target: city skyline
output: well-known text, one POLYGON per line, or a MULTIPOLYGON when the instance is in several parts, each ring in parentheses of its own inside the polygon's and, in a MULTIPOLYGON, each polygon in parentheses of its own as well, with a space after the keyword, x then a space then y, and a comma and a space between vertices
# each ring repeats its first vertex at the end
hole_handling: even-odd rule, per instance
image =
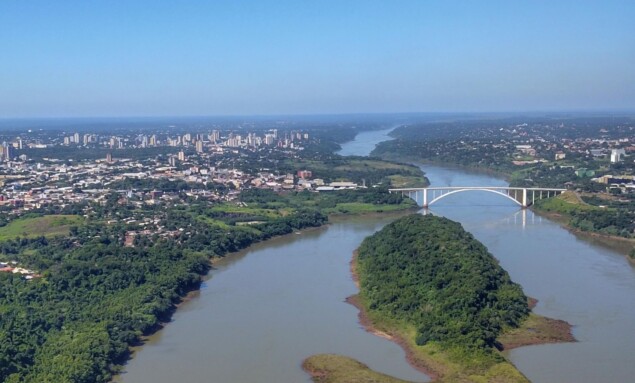
POLYGON ((0 63, 0 118, 155 116, 316 115, 327 114, 388 113, 571 111, 631 111, 635 109, 635 28, 630 21, 635 15, 635 3, 627 1, 493 2, 474 4, 462 1, 435 3, 408 1, 392 4, 379 2, 311 3, 242 1, 224 5, 201 1, 177 5, 166 1, 117 4, 101 1, 88 3, 25 1, 0 4, 0 51, 7 53, 0 63))

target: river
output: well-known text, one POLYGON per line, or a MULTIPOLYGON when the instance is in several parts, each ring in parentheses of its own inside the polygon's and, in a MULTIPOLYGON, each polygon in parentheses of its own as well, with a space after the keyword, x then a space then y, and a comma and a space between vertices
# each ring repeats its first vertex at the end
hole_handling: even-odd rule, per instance
MULTIPOLYGON (((171 323, 150 338, 135 354, 118 380, 125 383, 200 382, 310 382, 300 365, 305 357, 318 353, 338 353, 356 358, 376 370, 405 379, 424 382, 427 378, 406 364, 404 353, 397 345, 363 331, 357 320, 357 310, 343 301, 356 290, 349 271, 350 254, 364 238, 398 216, 379 215, 339 219, 327 226, 258 244, 217 264, 198 293, 177 310, 171 323)), ((577 343, 533 346, 512 350, 507 356, 532 382, 629 382, 635 375, 635 270, 621 254, 586 239, 577 237, 553 222, 518 208, 513 202, 489 193, 471 192, 450 196, 432 206, 431 212, 459 221, 490 249, 515 281, 521 284, 527 294, 538 299, 537 313, 573 323, 577 343)), ((506 185, 504 181, 486 175, 469 173, 462 170, 425 165, 423 169, 433 185, 476 186, 506 185)), ((386 130, 359 134, 354 141, 343 145, 341 153, 349 155, 367 155, 377 143, 388 138, 386 130)))

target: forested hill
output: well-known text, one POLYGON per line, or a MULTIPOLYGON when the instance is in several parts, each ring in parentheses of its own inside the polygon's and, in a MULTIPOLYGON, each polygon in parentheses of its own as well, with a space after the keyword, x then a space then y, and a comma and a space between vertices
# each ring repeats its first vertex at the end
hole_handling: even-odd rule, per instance
POLYGON ((497 336, 504 328, 517 327, 529 312, 527 298, 518 284, 513 283, 488 250, 458 223, 445 218, 414 214, 400 219, 388 225, 384 229, 365 239, 359 250, 357 269, 360 280, 360 295, 371 315, 402 323, 417 329, 416 344, 423 345, 432 342, 460 357, 464 356, 485 363, 500 360, 497 353, 493 352, 497 336))

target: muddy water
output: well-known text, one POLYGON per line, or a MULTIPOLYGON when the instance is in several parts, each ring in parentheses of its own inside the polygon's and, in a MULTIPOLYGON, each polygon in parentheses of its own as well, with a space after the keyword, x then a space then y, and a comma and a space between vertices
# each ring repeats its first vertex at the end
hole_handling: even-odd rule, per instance
MULTIPOLYGON (((338 353, 354 357, 376 370, 409 380, 423 381, 428 379, 406 364, 403 351, 393 343, 365 332, 357 323, 357 310, 343 301, 346 297, 357 292, 349 272, 350 255, 363 239, 397 217, 384 215, 343 219, 322 228, 280 238, 255 246, 222 262, 210 275, 199 294, 180 308, 166 327, 151 338, 136 354, 119 380, 129 383, 181 382, 309 382, 300 365, 305 357, 318 353, 338 353)), ((577 237, 555 223, 518 208, 510 201, 490 193, 468 192, 447 197, 431 207, 430 212, 459 221, 491 250, 516 282, 520 283, 527 294, 540 300, 535 312, 572 323, 578 343, 527 347, 511 351, 508 358, 533 382, 630 382, 635 374, 635 272, 622 254, 588 239, 577 237)), ((505 185, 504 181, 485 175, 427 165, 422 168, 434 186, 482 186, 505 185)), ((377 143, 388 138, 387 130, 361 134, 351 143, 343 145, 342 155, 367 155, 377 143)))

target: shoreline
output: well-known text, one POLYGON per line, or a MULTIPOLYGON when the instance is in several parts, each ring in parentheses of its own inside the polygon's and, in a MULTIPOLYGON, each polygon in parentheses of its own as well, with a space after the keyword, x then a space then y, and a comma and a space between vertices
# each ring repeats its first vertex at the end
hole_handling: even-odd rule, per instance
POLYGON ((247 252, 255 246, 265 244, 292 236, 299 232, 302 233, 307 233, 324 229, 330 225, 332 219, 335 221, 359 217, 382 215, 380 216, 400 215, 420 209, 417 205, 414 206, 406 206, 402 209, 398 209, 389 211, 372 211, 352 213, 330 214, 327 222, 319 226, 309 226, 299 230, 286 234, 271 237, 261 241, 254 242, 242 249, 227 254, 221 257, 213 257, 209 258, 209 269, 205 274, 201 274, 199 283, 190 289, 174 303, 172 308, 164 315, 160 319, 159 323, 147 333, 141 335, 136 343, 129 345, 128 352, 128 356, 119 369, 111 378, 110 383, 121 383, 123 375, 125 375, 125 366, 134 358, 136 353, 140 352, 146 343, 151 342, 154 337, 158 336, 163 328, 171 322, 173 316, 179 308, 197 298, 201 291, 201 285, 212 278, 212 273, 222 267, 227 263, 245 256, 247 252))
MULTIPOLYGON (((442 375, 431 366, 418 359, 408 344, 407 340, 394 332, 387 332, 380 330, 373 325, 372 321, 361 302, 359 298, 359 293, 346 297, 345 302, 353 306, 358 309, 358 316, 359 322, 367 332, 391 341, 400 346, 405 352, 407 362, 417 370, 425 374, 434 382, 442 375)), ((353 251, 353 256, 349 264, 350 266, 351 276, 354 283, 359 291, 360 287, 359 278, 357 272, 357 265, 358 249, 353 251)))
POLYGON ((400 346, 405 353, 407 362, 415 369, 421 372, 431 379, 433 382, 442 377, 441 373, 421 359, 417 358, 414 352, 409 345, 407 340, 400 335, 393 332, 389 332, 380 330, 374 326, 364 307, 361 303, 357 294, 346 297, 345 302, 352 305, 359 310, 358 316, 359 322, 367 332, 379 337, 389 340, 400 346))
MULTIPOLYGON (((174 303, 172 308, 153 329, 146 334, 142 334, 136 343, 129 346, 128 351, 128 357, 121 366, 119 371, 113 375, 109 383, 121 383, 126 372, 125 367, 135 356, 135 354, 141 351, 146 344, 151 341, 160 334, 162 329, 172 321, 172 318, 179 308, 197 298, 201 291, 201 285, 212 278, 212 271, 218 270, 217 266, 221 266, 225 262, 229 262, 245 255, 252 247, 294 235, 297 231, 290 233, 271 237, 261 241, 254 242, 242 249, 227 254, 221 257, 213 257, 209 258, 209 269, 205 274, 201 274, 198 285, 189 290, 174 303)), ((327 221, 326 223, 319 226, 310 226, 298 231, 305 232, 315 231, 326 227, 331 223, 327 221)), ((355 216, 353 213, 348 216, 355 216)))
MULTIPOLYGON (((574 234, 591 239, 598 239, 604 242, 604 244, 610 247, 619 247, 630 244, 635 248, 635 238, 628 238, 596 232, 583 231, 570 225, 568 217, 558 213, 543 211, 532 206, 528 206, 529 209, 536 214, 551 220, 559 224, 564 228, 574 234)), ((400 160, 416 166, 432 165, 448 169, 456 169, 477 174, 484 174, 499 178, 509 183, 511 174, 502 171, 457 164, 449 164, 431 160, 425 160, 396 156, 380 156, 380 158, 388 160, 396 161, 400 160)), ((629 256, 629 251, 625 249, 619 249, 631 264, 635 264, 635 259, 629 256)))
MULTIPOLYGON (((544 317, 530 312, 529 316, 525 319, 522 325, 518 328, 500 335, 497 340, 506 340, 496 345, 499 352, 506 351, 524 346, 559 343, 576 342, 571 330, 573 326, 566 321, 544 317), (530 338, 524 337, 527 333, 531 334, 530 338)), ((446 371, 449 367, 440 362, 422 359, 413 347, 412 342, 397 330, 381 329, 375 324, 360 299, 358 294, 347 297, 345 301, 358 309, 359 322, 367 332, 394 342, 404 350, 407 362, 416 369, 427 375, 433 383, 443 379, 446 371)), ((360 286, 357 270, 357 264, 358 250, 356 249, 353 253, 350 263, 351 278, 359 290, 360 286)), ((530 310, 534 308, 538 302, 535 298, 528 298, 530 310)), ((522 374, 507 358, 503 356, 506 362, 510 364, 518 373, 522 374)))
MULTIPOLYGON (((397 156, 378 156, 382 159, 392 161, 397 161, 417 166, 429 165, 441 167, 448 169, 454 169, 472 173, 489 175, 503 180, 509 182, 510 174, 502 171, 487 168, 443 162, 425 159, 420 159, 397 156)), ((423 168, 422 170, 425 175, 425 171, 423 168)), ((431 184, 427 186, 433 186, 431 184)))
POLYGON ((607 234, 597 232, 581 230, 572 226, 568 223, 569 217, 563 214, 534 208, 530 205, 530 209, 536 214, 551 220, 559 224, 564 228, 573 233, 588 237, 597 238, 618 243, 635 245, 635 238, 629 238, 607 234))

